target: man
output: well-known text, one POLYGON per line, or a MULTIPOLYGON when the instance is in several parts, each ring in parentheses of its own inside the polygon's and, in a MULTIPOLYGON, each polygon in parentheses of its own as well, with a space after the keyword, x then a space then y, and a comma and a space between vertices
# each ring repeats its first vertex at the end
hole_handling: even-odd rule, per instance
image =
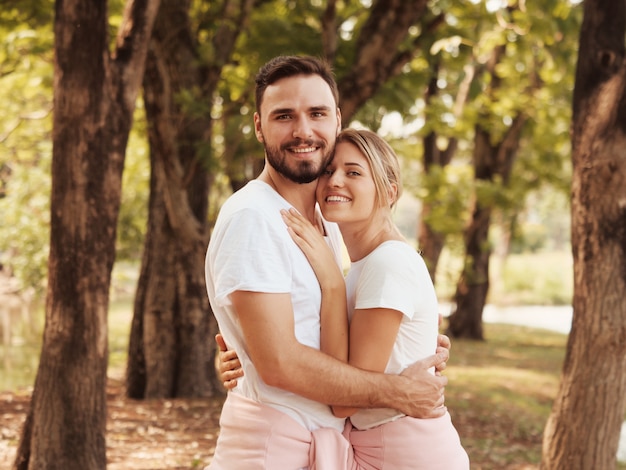
MULTIPOLYGON (((337 87, 328 65, 311 57, 276 57, 262 67, 256 79, 256 109, 254 120, 256 137, 265 147, 266 166, 260 176, 229 198, 220 211, 208 248, 206 262, 207 289, 212 307, 227 345, 237 352, 245 376, 226 400, 220 422, 221 430, 211 469, 307 469, 312 463, 323 469, 323 459, 331 458, 327 468, 343 468, 349 460, 349 445, 341 436, 345 420, 334 417, 328 405, 395 408, 408 415, 424 418, 441 416, 445 412, 443 393, 447 378, 431 375, 427 370, 448 360, 447 350, 415 364, 399 375, 387 375, 359 370, 320 352, 320 313, 321 291, 314 272, 302 252, 292 240, 281 218, 280 209, 294 208, 319 227, 339 254, 340 236, 336 227, 321 220, 315 201, 316 180, 330 159, 341 124, 337 87)), ((345 302, 345 293, 338 298, 345 302)))

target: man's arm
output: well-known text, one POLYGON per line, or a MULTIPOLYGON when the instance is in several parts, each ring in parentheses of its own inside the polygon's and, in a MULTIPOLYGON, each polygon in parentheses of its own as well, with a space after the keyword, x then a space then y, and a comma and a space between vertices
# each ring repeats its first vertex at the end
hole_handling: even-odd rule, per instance
POLYGON ((292 307, 289 294, 273 294, 236 291, 231 298, 244 334, 250 357, 262 379, 268 384, 325 404, 366 408, 377 407, 394 408, 408 415, 421 418, 438 417, 445 413, 443 392, 448 378, 430 375, 427 370, 439 363, 446 362, 448 358, 448 349, 440 350, 437 354, 419 362, 408 368, 400 375, 389 375, 357 369, 298 342, 295 337, 292 307))

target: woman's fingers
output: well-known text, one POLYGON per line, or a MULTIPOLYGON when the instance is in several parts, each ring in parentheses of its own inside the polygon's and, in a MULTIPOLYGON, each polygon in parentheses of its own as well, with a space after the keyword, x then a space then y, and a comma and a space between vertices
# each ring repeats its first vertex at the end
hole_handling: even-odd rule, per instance
POLYGON ((220 374, 221 372, 223 376, 226 372, 241 368, 241 364, 235 352, 233 351, 227 351, 223 352, 220 352, 219 365, 220 374))

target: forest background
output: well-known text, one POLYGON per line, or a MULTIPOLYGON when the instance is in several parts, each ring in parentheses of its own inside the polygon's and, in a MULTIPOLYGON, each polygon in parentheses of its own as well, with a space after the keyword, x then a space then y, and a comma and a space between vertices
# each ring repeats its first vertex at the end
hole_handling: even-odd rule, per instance
MULTIPOLYGON (((344 126, 366 126, 387 138, 403 160, 406 195, 397 215, 398 224, 426 258, 440 298, 453 306, 447 332, 454 338, 484 339, 482 314, 485 304, 571 304, 574 293, 570 230, 572 100, 583 9, 579 2, 542 0, 535 2, 472 1, 349 1, 131 2, 111 1, 106 9, 87 14, 71 2, 55 4, 42 0, 10 2, 0 13, 0 94, 5 111, 0 118, 0 262, 16 288, 39 299, 47 292, 46 327, 55 319, 83 338, 52 361, 60 364, 83 346, 89 352, 102 334, 101 311, 130 281, 133 297, 124 391, 132 399, 221 395, 212 367, 213 353, 205 347, 216 327, 206 300, 201 266, 212 223, 223 200, 259 172, 263 158, 252 131, 253 76, 260 65, 276 54, 307 53, 326 57, 333 65, 339 82, 344 126), (71 268, 59 254, 73 243, 58 243, 56 255, 51 254, 56 216, 61 230, 82 214, 80 223, 106 234, 92 243, 76 245, 78 263, 71 268), (102 52, 90 38, 84 46, 63 50, 58 38, 62 32, 71 37, 82 13, 85 26, 90 19, 105 20, 104 43, 110 62, 99 63, 102 52), (63 85, 63 59, 93 84, 113 76, 111 83, 79 101, 85 89, 63 85), (84 200, 63 205, 62 192, 73 185, 87 189, 84 200), (82 126, 80 109, 69 109, 69 104, 85 106, 83 117, 95 117, 90 132, 75 132, 82 126), (132 34, 136 23, 151 40, 142 45, 132 34), (113 235, 114 251, 108 256, 106 235, 113 235), (54 198, 55 158, 57 163, 57 206, 54 198), (51 267, 57 269, 54 286, 49 283, 51 267), (53 97, 67 115, 56 114, 53 97), (89 286, 96 286, 89 299, 84 298, 89 286), (72 144, 82 144, 89 150, 76 151, 72 144)), ((20 451, 28 461, 32 439, 37 435, 36 411, 31 410, 20 451)), ((58 366, 49 366, 45 374, 53 378, 58 366)), ((104 391, 101 379, 89 385, 104 391)), ((95 412, 82 407, 75 416, 95 412)), ((615 392, 623 410, 623 392, 615 392)), ((60 330, 47 335, 53 343, 60 330)), ((84 371, 91 358, 75 369, 84 371)), ((86 438, 85 449, 95 444, 86 438)))

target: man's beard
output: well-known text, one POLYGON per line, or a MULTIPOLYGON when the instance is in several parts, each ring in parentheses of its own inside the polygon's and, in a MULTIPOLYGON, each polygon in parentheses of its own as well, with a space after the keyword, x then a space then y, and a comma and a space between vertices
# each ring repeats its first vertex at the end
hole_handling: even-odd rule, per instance
POLYGON ((327 149, 325 143, 321 141, 315 142, 311 140, 305 141, 298 140, 283 144, 280 148, 273 146, 265 145, 265 151, 268 163, 280 174, 286 178, 298 184, 306 184, 315 181, 323 172, 332 155, 332 151, 327 149), (287 156, 288 148, 302 145, 303 143, 312 146, 317 146, 323 151, 323 159, 316 168, 315 162, 307 160, 296 161, 290 166, 287 161, 287 156))

